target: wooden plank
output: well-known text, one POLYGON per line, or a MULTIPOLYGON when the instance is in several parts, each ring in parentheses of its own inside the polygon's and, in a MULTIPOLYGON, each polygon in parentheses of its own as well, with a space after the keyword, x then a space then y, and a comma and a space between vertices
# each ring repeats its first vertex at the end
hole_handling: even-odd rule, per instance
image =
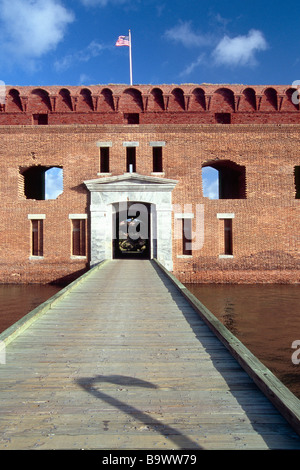
POLYGON ((298 434, 300 434, 300 400, 265 366, 223 325, 188 289, 166 270, 160 263, 155 261, 162 271, 168 276, 177 288, 200 315, 209 327, 226 347, 232 355, 249 375, 257 385, 288 421, 298 434))
POLYGON ((6 365, 0 367, 0 449, 205 449, 300 449, 299 437, 214 334, 169 279, 159 273, 150 261, 113 261, 94 271, 57 302, 7 345, 6 365))

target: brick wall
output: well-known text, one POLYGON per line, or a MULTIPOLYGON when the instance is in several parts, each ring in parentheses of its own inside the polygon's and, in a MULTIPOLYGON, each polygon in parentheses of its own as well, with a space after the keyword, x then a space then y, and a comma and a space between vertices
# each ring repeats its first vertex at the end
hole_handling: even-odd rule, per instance
POLYGON ((30 125, 36 122, 34 116, 41 114, 47 115, 47 120, 49 125, 64 124, 116 124, 127 123, 127 114, 139 114, 139 124, 202 123, 216 123, 219 119, 216 114, 226 114, 231 123, 299 123, 299 104, 294 104, 292 98, 295 91, 291 86, 256 86, 252 87, 240 85, 211 85, 203 84, 174 86, 162 85, 157 87, 145 85, 130 87, 123 85, 81 87, 63 87, 53 86, 41 88, 35 87, 6 87, 6 98, 5 103, 0 110, 0 125, 30 125))
MULTIPOLYGON (((278 124, 276 119, 282 111, 274 111, 263 126, 255 120, 265 114, 260 111, 251 114, 244 103, 245 114, 256 117, 251 124, 195 124, 182 109, 180 98, 186 103, 186 97, 178 92, 177 101, 171 105, 178 107, 177 112, 151 110, 148 115, 166 115, 163 125, 158 118, 154 124, 124 125, 122 111, 107 112, 106 116, 114 115, 114 124, 99 125, 89 124, 68 125, 66 116, 75 112, 53 113, 60 125, 37 126, 27 125, 1 125, 0 171, 1 177, 0 282, 50 282, 75 276, 87 268, 89 259, 71 257, 71 227, 70 214, 89 214, 89 195, 83 181, 99 177, 99 141, 112 142, 110 150, 110 175, 120 175, 126 171, 126 150, 123 146, 123 141, 138 141, 136 172, 150 176, 153 170, 151 141, 164 141, 163 156, 163 177, 180 181, 173 191, 173 203, 184 210, 184 205, 190 204, 188 211, 193 213, 192 229, 202 232, 203 226, 197 226, 197 209, 204 206, 204 244, 194 249, 191 257, 182 256, 182 240, 173 240, 173 253, 174 273, 185 282, 299 282, 299 231, 300 200, 296 199, 294 168, 300 166, 299 145, 300 129, 297 112, 284 110, 291 124, 278 124), (246 169, 246 194, 244 198, 211 200, 203 196, 201 171, 204 164, 218 165, 230 161, 246 169), (53 200, 39 200, 27 199, 24 194, 24 183, 20 170, 38 165, 63 167, 64 191, 58 198, 53 200), (42 258, 31 258, 31 226, 30 215, 44 214, 44 252, 42 258), (233 255, 223 257, 224 221, 221 214, 233 215, 232 224, 233 255), (178 124, 173 116, 185 116, 185 123, 178 124), (272 114, 275 123, 269 122, 272 114)), ((119 98, 118 105, 130 112, 135 113, 142 102, 128 93, 119 98)), ((210 105, 225 112, 236 100, 225 102, 223 109, 221 94, 216 104, 211 97, 210 105)), ((18 112, 25 122, 34 109, 27 99, 28 112, 18 112)), ((8 107, 0 114, 0 118, 16 116, 8 107)), ((190 103, 191 117, 195 106, 201 106, 200 96, 197 103, 190 103)), ((159 107, 159 101, 154 101, 152 108, 159 107)), ((87 229, 87 247, 89 247, 89 233, 87 229)), ((80 106, 88 106, 84 99, 80 106)), ((109 106, 101 94, 104 105, 109 106)), ((24 89, 20 95, 28 94, 24 89)), ((66 101, 60 105, 67 107, 66 101)))

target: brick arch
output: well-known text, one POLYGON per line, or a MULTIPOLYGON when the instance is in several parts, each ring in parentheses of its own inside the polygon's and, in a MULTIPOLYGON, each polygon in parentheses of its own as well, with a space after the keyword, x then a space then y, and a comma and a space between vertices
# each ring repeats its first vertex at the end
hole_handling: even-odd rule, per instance
POLYGON ((28 105, 29 111, 35 114, 43 114, 52 111, 51 101, 50 100, 49 93, 45 90, 41 88, 37 88, 33 90, 29 96, 28 101, 28 105))
MULTIPOLYGON (((280 111, 291 111, 289 112, 298 111, 299 109, 299 103, 293 103, 293 95, 296 90, 295 88, 288 88, 283 95, 280 111)), ((299 95, 297 92, 295 96, 297 101, 298 99, 299 101, 299 95)))
POLYGON ((98 98, 99 99, 98 106, 99 111, 113 111, 115 110, 114 106, 113 93, 111 89, 109 88, 103 88, 100 93, 100 94, 98 98))
POLYGON ((262 95, 260 107, 260 111, 269 111, 267 112, 273 111, 273 112, 278 110, 277 97, 277 92, 274 88, 270 87, 269 87, 264 90, 262 95))
POLYGON ((6 97, 6 111, 11 112, 21 112, 23 111, 21 99, 19 90, 15 89, 10 89, 9 92, 6 97))
POLYGON ((168 107, 169 111, 184 111, 185 109, 184 96, 184 91, 180 88, 174 88, 171 92, 170 96, 169 105, 168 107))
POLYGON ((141 91, 135 88, 128 88, 123 91, 123 92, 120 98, 120 102, 119 107, 120 110, 126 113, 138 113, 142 111, 143 111, 143 106, 142 95, 141 91))
POLYGON ((189 111, 193 111, 206 110, 205 93, 205 91, 201 88, 194 88, 191 93, 191 97, 189 105, 189 111))
POLYGON ((234 93, 231 89, 222 87, 215 90, 212 96, 211 102, 210 109, 212 112, 223 113, 229 113, 234 111, 235 110, 234 99, 234 93))
POLYGON ((77 107, 77 111, 87 112, 92 111, 94 110, 92 98, 92 93, 90 89, 86 88, 82 88, 79 93, 78 98, 77 107))
POLYGON ((256 110, 256 93, 254 89, 250 87, 246 87, 242 92, 240 96, 239 106, 238 107, 238 111, 248 111, 252 112, 252 111, 256 110))
POLYGON ((59 112, 66 112, 73 111, 73 108, 71 95, 70 90, 66 88, 62 88, 59 92, 57 96, 56 105, 56 111, 59 112))
POLYGON ((148 109, 152 111, 161 111, 165 109, 164 104, 163 92, 160 88, 156 87, 157 88, 153 88, 150 93, 151 98, 148 103, 148 109))

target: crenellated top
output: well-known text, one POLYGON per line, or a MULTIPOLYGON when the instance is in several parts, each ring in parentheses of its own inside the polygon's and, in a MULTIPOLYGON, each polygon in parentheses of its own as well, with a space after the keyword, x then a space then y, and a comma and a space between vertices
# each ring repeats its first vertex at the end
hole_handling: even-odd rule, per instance
MULTIPOLYGON (((112 84, 114 85, 69 86, 47 86, 43 87, 25 86, 6 86, 5 102, 1 105, 1 111, 0 115, 22 113, 33 115, 57 113, 61 114, 78 113, 138 113, 174 113, 178 114, 207 113, 269 113, 294 113, 299 111, 298 97, 296 89, 291 86, 260 86, 213 84, 155 85, 139 85, 133 86, 112 84)), ((6 123, 1 118, 0 124, 6 123)), ((146 118, 143 122, 148 122, 146 118)))

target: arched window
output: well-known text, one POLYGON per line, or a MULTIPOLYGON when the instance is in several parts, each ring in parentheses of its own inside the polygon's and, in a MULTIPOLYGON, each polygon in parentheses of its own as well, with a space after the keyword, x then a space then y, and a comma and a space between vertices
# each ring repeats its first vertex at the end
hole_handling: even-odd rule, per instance
POLYGON ((202 173, 203 189, 203 195, 212 199, 246 199, 246 174, 245 167, 237 164, 231 161, 225 160, 227 161, 217 161, 209 162, 203 165, 202 173))

